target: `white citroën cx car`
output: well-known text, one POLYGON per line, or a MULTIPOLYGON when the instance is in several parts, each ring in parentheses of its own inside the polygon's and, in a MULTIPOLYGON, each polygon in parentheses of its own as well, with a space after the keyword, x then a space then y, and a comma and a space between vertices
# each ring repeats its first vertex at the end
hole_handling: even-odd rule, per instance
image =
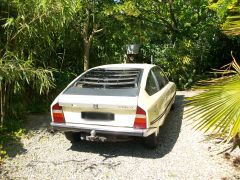
POLYGON ((112 137, 127 137, 131 136, 142 137, 147 147, 154 148, 158 146, 159 130, 175 101, 176 87, 174 83, 168 80, 161 68, 155 65, 147 64, 113 64, 100 66, 90 69, 79 76, 70 83, 57 97, 53 102, 51 106, 51 111, 52 121, 51 126, 55 129, 64 131, 66 138, 72 142, 76 142, 82 140, 107 140, 112 137))

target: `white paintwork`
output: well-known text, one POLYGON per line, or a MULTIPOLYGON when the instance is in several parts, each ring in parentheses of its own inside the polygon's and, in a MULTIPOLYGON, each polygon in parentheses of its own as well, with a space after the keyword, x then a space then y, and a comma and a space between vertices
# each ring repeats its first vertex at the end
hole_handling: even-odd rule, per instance
POLYGON ((135 118, 135 114, 137 105, 137 97, 132 97, 98 96, 93 96, 73 95, 61 95, 59 98, 59 102, 60 106, 63 106, 63 109, 66 123, 74 123, 89 124, 109 126, 126 127, 133 127, 134 122, 135 118), (105 121, 101 120, 86 120, 81 117, 81 111, 88 112, 86 111, 102 112, 115 113, 114 121, 109 120, 105 121), (98 104, 98 109, 93 108, 94 104, 98 104))
MULTIPOLYGON (((59 95, 53 102, 51 106, 51 110, 54 104, 59 103, 63 108, 66 123, 61 125, 68 128, 73 126, 79 128, 79 129, 88 127, 90 129, 94 129, 95 125, 96 126, 101 129, 107 131, 109 128, 111 131, 121 132, 121 128, 129 128, 128 130, 133 132, 133 126, 136 115, 136 107, 138 106, 145 110, 147 118, 147 127, 150 133, 154 133, 163 123, 169 111, 171 106, 175 102, 170 100, 175 96, 176 91, 176 87, 174 83, 170 82, 162 89, 150 97, 145 90, 146 82, 150 69, 156 65, 144 64, 114 64, 110 65, 106 65, 95 67, 96 68, 109 68, 107 69, 116 68, 139 68, 144 69, 140 86, 139 97, 109 96, 94 96, 72 95, 66 95, 62 93, 76 81, 79 77, 83 75, 91 69, 82 74, 72 81, 59 95), (86 120, 81 118, 81 111, 108 112, 115 113, 115 121, 93 120, 86 120), (161 119, 154 123, 150 123, 153 121, 162 114, 161 119), (99 109, 94 109, 93 106, 97 104, 99 109)), ((149 133, 146 135, 150 135, 149 133)))

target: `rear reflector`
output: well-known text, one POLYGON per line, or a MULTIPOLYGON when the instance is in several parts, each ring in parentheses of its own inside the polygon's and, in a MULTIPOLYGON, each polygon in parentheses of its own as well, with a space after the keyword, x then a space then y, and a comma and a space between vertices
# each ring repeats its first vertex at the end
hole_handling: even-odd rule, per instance
POLYGON ((142 108, 138 107, 137 106, 136 115, 136 116, 134 124, 134 128, 139 129, 145 129, 146 127, 146 113, 142 108))
POLYGON ((58 123, 64 123, 65 121, 64 115, 62 109, 62 107, 58 105, 60 104, 56 103, 52 108, 52 112, 53 122, 58 123))

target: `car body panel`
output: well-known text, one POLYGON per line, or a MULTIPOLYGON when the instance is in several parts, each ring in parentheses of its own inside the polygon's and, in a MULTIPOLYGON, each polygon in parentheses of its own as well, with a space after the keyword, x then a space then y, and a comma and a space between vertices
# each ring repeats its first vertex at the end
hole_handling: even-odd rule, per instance
POLYGON ((107 96, 95 96, 75 95, 61 95, 59 98, 59 103, 63 108, 64 115, 66 123, 72 123, 89 124, 107 126, 129 127, 133 127, 135 116, 136 109, 137 105, 137 97, 129 97, 107 96), (99 120, 85 119, 81 117, 81 112, 102 112, 109 113, 114 112, 114 120, 99 120), (111 99, 110 101, 106 101, 106 99, 111 99))
POLYGON ((138 104, 142 104, 142 107, 147 110, 147 118, 149 119, 148 123, 148 127, 157 127, 161 126, 164 122, 164 119, 167 117, 163 115, 167 115, 170 109, 170 108, 174 102, 175 98, 176 87, 175 87, 174 83, 170 82, 164 88, 155 94, 151 96, 148 95, 145 90, 140 91, 140 94, 138 100, 138 104))

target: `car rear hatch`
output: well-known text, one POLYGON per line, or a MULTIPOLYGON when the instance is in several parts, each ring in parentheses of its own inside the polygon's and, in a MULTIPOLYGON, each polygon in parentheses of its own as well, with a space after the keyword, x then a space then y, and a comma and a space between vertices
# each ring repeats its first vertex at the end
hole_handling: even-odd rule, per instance
POLYGON ((137 105, 139 90, 139 85, 141 77, 142 71, 141 69, 118 69, 94 69, 88 72, 82 76, 70 87, 64 92, 59 96, 58 103, 62 107, 66 124, 88 124, 105 126, 128 127, 133 127, 136 114, 137 105))

